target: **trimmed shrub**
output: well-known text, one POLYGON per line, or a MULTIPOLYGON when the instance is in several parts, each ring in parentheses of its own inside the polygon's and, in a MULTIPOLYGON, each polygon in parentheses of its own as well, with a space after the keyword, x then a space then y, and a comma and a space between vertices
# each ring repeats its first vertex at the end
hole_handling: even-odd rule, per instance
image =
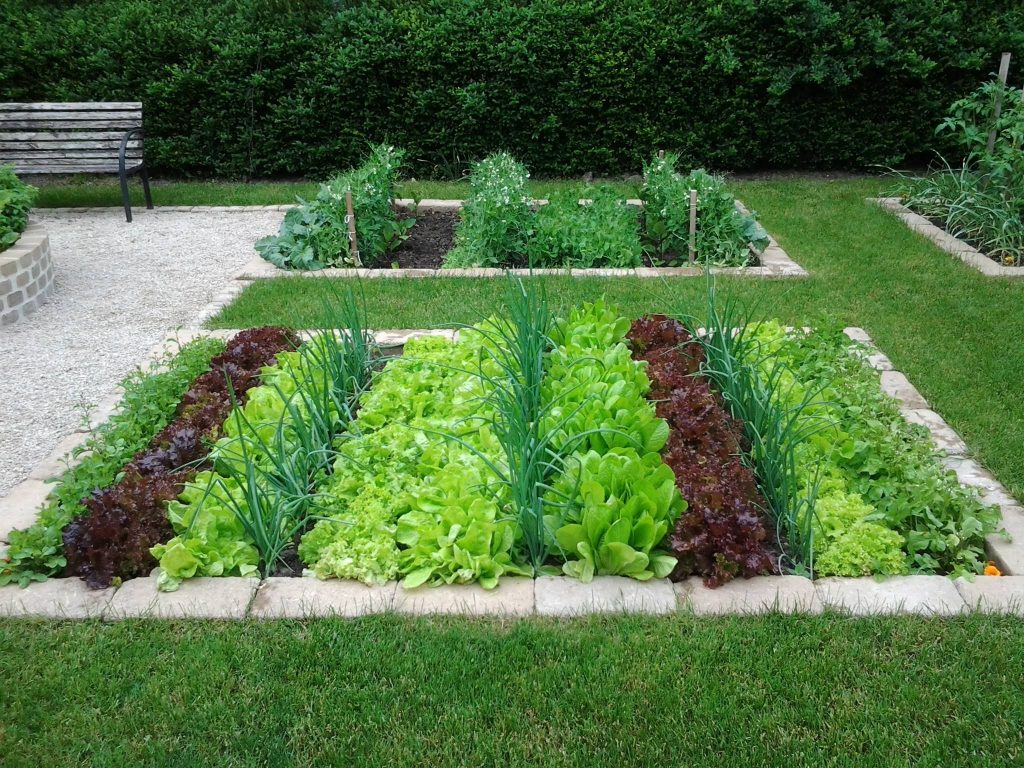
POLYGON ((226 0, 214 3, 181 3, 174 0, 92 0, 85 2, 0 0, 6 43, 0 62, 0 89, 8 100, 142 99, 145 107, 148 164, 157 173, 204 176, 325 175, 357 164, 371 141, 405 146, 416 176, 460 175, 469 162, 504 148, 541 175, 634 172, 659 147, 678 152, 684 166, 739 170, 762 167, 861 167, 876 163, 894 165, 932 145, 932 128, 958 94, 969 91, 994 68, 1000 50, 1024 59, 1024 4, 995 0, 723 0, 711 4, 670 0, 312 0, 226 0))

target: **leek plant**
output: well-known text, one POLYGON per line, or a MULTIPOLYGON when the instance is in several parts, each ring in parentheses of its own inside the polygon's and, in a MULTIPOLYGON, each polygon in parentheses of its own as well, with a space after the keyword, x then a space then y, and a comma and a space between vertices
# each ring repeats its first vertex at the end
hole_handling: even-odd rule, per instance
POLYGON ((800 463, 800 444, 834 425, 819 415, 822 393, 828 385, 804 392, 785 365, 775 360, 756 338, 756 323, 752 323, 745 308, 731 298, 719 303, 714 279, 709 275, 705 316, 701 322, 683 312, 677 316, 704 351, 702 371, 713 382, 733 416, 742 421, 750 447, 744 458, 752 468, 770 508, 766 511, 775 522, 779 550, 792 568, 813 574, 814 546, 814 510, 818 484, 817 474, 800 463))

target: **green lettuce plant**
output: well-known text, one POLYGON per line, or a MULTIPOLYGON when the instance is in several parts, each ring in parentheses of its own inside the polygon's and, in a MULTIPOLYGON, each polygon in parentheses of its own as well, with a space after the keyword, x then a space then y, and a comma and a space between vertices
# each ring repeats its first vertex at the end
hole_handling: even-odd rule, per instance
POLYGON ((28 224, 28 214, 35 201, 36 189, 20 180, 16 175, 12 166, 0 165, 0 252, 13 245, 18 239, 28 224))

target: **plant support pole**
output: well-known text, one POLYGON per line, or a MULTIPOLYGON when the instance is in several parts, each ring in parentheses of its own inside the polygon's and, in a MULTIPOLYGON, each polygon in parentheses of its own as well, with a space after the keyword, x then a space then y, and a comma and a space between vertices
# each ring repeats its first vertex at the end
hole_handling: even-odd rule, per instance
POLYGON ((348 233, 350 244, 350 251, 353 256, 355 267, 363 267, 360 257, 358 248, 353 199, 351 190, 345 193, 346 209, 346 219, 348 226, 348 233))
POLYGON ((689 262, 692 266, 696 259, 696 238, 697 216, 697 189, 690 189, 690 196, 689 238, 689 262))
MULTIPOLYGON (((997 133, 996 125, 1001 114, 1002 104, 1002 89, 996 95, 994 106, 993 121, 993 127, 989 134, 986 148, 987 154, 992 154, 994 150, 997 133)), ((1003 87, 1007 82, 1011 55, 1008 51, 1002 54, 998 75, 998 79, 1003 87)))

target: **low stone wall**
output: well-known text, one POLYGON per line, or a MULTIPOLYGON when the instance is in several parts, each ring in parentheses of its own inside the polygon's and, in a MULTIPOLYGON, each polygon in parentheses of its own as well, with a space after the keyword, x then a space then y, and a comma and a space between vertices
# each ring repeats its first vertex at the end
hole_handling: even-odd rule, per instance
POLYGON ((877 204, 889 211, 906 224, 908 228, 932 241, 939 248, 986 275, 997 277, 1024 278, 1024 267, 1003 266, 964 241, 957 238, 933 224, 929 220, 906 207, 899 198, 868 198, 869 202, 877 204))
POLYGON ((20 238, 13 246, 0 253, 0 326, 9 325, 28 315, 41 305, 49 293, 53 283, 54 273, 48 236, 44 228, 38 222, 30 221, 20 238))

